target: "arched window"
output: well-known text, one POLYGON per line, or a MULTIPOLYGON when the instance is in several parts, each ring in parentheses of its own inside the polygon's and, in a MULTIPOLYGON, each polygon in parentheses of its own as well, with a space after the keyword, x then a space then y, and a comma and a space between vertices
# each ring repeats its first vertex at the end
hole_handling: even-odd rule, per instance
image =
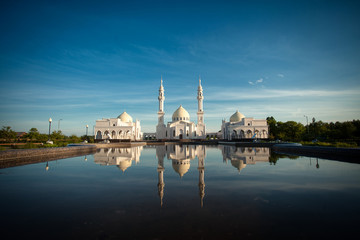
POLYGON ((173 130, 173 135, 175 138, 175 130, 173 130))
POLYGON ((194 135, 196 138, 196 131, 194 131, 194 135))
POLYGON ((96 135, 96 139, 102 139, 102 136, 101 131, 98 131, 96 135))
POLYGON ((187 133, 186 134, 188 138, 189 135, 189 131, 187 129, 187 133))

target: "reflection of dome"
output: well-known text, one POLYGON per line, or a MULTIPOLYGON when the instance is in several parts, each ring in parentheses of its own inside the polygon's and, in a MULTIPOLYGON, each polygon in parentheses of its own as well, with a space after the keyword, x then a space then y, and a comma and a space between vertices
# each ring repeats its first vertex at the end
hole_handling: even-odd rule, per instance
POLYGON ((131 116, 125 112, 122 113, 122 114, 117 117, 123 122, 132 122, 133 120, 131 116))
POLYGON ((189 170, 190 166, 190 160, 172 160, 172 164, 173 168, 180 176, 181 177, 189 170))
POLYGON ((245 169, 246 165, 243 160, 231 160, 231 162, 232 166, 233 166, 239 170, 239 173, 244 167, 245 169))
POLYGON ((119 168, 120 169, 124 172, 127 168, 131 166, 132 162, 131 160, 123 160, 122 162, 121 160, 118 166, 119 168))
POLYGON ((246 117, 241 113, 237 111, 230 117, 230 122, 237 122, 242 121, 240 120, 246 117))
POLYGON ((173 121, 185 120, 189 121, 190 120, 190 116, 188 112, 180 105, 180 107, 173 113, 172 117, 173 121))

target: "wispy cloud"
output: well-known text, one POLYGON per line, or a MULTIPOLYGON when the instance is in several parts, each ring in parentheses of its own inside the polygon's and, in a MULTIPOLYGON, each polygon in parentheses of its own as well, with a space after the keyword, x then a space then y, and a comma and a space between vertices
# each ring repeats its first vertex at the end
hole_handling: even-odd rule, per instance
POLYGON ((283 89, 279 90, 275 89, 260 89, 255 93, 246 89, 234 88, 230 89, 221 89, 217 88, 215 89, 208 89, 207 100, 225 101, 242 100, 265 99, 281 98, 298 97, 332 97, 351 96, 358 97, 359 95, 360 89, 334 90, 318 90, 306 89, 302 90, 298 89, 283 89))
POLYGON ((251 85, 254 85, 259 84, 263 82, 263 78, 261 78, 255 81, 256 82, 250 81, 247 82, 251 85))
POLYGON ((280 74, 277 74, 278 77, 283 78, 285 77, 284 74, 278 73, 280 74))

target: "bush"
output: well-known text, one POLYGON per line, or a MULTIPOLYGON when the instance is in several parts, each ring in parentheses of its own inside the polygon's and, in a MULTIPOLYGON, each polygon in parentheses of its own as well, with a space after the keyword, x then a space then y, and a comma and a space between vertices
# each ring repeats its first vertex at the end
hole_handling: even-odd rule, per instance
POLYGON ((316 142, 301 142, 302 145, 309 146, 314 146, 331 147, 341 147, 350 148, 354 148, 358 147, 356 143, 354 142, 344 143, 346 142, 333 142, 335 143, 323 142, 318 141, 316 142))

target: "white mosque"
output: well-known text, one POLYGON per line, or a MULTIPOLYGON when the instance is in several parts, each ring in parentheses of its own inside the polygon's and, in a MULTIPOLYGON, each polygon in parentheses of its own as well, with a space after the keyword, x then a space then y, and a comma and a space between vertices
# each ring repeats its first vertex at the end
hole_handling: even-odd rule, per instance
POLYGON ((131 116, 128 113, 124 112, 116 118, 105 118, 96 121, 94 132, 96 132, 95 139, 124 139, 131 140, 135 141, 142 140, 143 134, 141 131, 140 121, 137 119, 134 123, 131 116))
MULTIPOLYGON (((186 109, 181 105, 176 109, 172 116, 172 120, 165 125, 164 120, 165 113, 164 110, 164 105, 165 97, 162 76, 161 79, 158 100, 159 100, 158 121, 155 134, 146 134, 146 136, 151 135, 155 135, 157 140, 170 140, 193 139, 204 139, 207 137, 206 130, 206 126, 204 120, 203 99, 204 99, 200 76, 197 92, 198 107, 197 116, 197 123, 190 121, 190 116, 186 109)), ((219 139, 231 140, 262 139, 267 139, 269 131, 268 125, 266 119, 255 119, 251 117, 246 117, 237 110, 230 118, 229 122, 222 120, 221 130, 217 134, 219 139)), ((95 139, 114 139, 119 140, 124 139, 132 141, 138 141, 143 139, 143 134, 141 131, 140 121, 136 119, 135 123, 128 113, 124 112, 116 118, 109 118, 98 120, 97 119, 94 131, 95 135, 95 139)))
POLYGON ((199 84, 197 94, 198 105, 197 120, 197 124, 190 121, 190 116, 188 112, 180 105, 178 109, 173 113, 172 117, 172 121, 167 123, 167 125, 164 124, 164 114, 165 116, 164 107, 164 99, 165 101, 163 82, 161 77, 161 84, 160 84, 158 100, 159 100, 158 123, 156 130, 156 138, 159 139, 204 139, 206 136, 204 119, 203 102, 203 90, 201 84, 201 80, 199 77, 199 84))

